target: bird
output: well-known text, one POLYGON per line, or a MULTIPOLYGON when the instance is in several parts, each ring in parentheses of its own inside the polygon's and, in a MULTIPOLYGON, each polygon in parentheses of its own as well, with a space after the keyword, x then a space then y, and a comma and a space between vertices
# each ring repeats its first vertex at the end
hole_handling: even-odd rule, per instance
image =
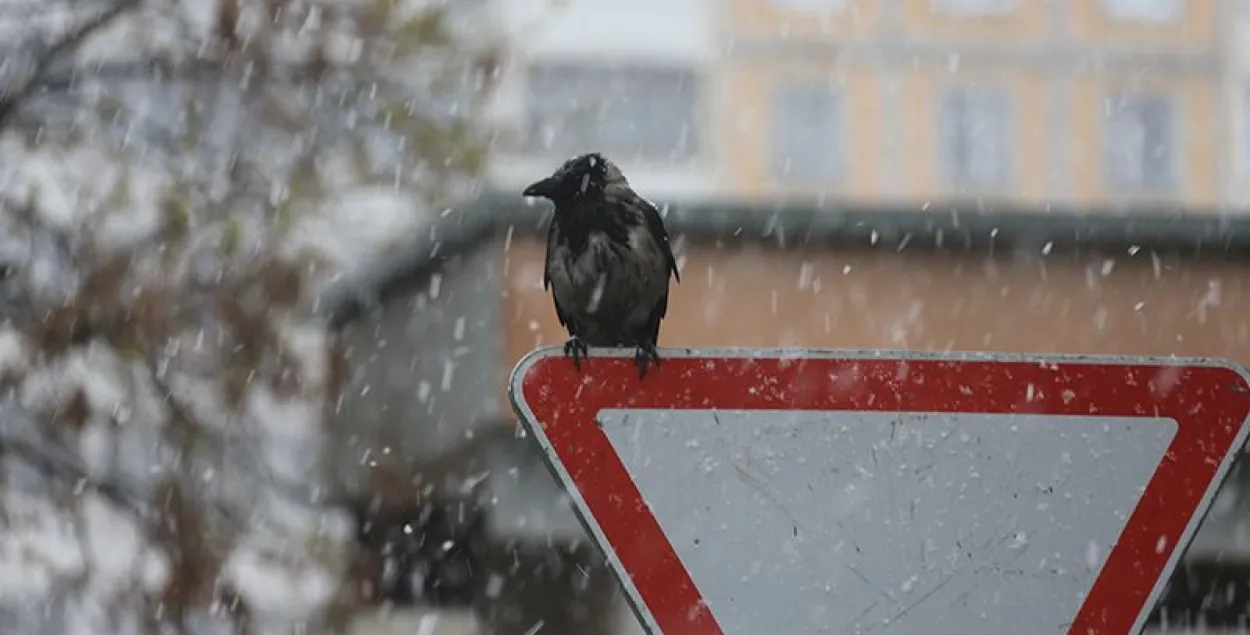
POLYGON ((640 380, 646 377, 649 368, 662 362, 656 348, 661 324, 667 313, 670 277, 680 284, 680 277, 666 227, 656 206, 635 192, 619 168, 597 150, 569 158, 549 176, 525 187, 522 196, 544 198, 553 203, 554 211, 548 229, 543 286, 552 293, 557 319, 570 335, 564 345, 564 354, 570 357, 580 373, 582 358, 588 357, 588 347, 633 347, 640 380))

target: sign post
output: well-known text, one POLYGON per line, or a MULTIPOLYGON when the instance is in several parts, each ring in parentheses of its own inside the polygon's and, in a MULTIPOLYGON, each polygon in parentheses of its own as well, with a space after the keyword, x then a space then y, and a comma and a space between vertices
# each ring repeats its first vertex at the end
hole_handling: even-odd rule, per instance
POLYGON ((664 362, 640 381, 628 351, 595 350, 579 373, 557 347, 529 353, 512 372, 513 406, 615 572, 643 626, 654 635, 731 635, 843 633, 1125 634, 1139 632, 1250 430, 1250 381, 1242 368, 1222 361, 1189 359, 731 349, 663 350, 664 362))

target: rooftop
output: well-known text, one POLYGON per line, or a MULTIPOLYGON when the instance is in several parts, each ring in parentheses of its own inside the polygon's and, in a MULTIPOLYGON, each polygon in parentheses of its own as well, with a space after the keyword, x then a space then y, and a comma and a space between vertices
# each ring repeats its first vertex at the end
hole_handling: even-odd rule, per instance
MULTIPOLYGON (((1144 206, 1110 209, 968 202, 946 202, 932 205, 759 203, 710 201, 663 206, 667 228, 675 240, 730 243, 765 243, 781 248, 815 247, 1001 253, 1030 248, 1044 254, 1101 250, 1133 253, 1166 252, 1194 258, 1244 258, 1250 255, 1250 216, 1210 210, 1144 206)), ((430 271, 442 263, 492 237, 510 234, 542 235, 551 207, 546 203, 530 203, 521 196, 495 191, 447 212, 380 264, 331 287, 318 301, 317 312, 338 327, 407 286, 407 282, 430 271)))

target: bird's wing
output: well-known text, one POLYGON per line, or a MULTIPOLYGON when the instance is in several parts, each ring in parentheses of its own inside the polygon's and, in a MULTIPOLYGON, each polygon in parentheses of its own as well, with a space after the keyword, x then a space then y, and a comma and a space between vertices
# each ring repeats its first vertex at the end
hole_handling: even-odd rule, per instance
POLYGON ((654 346, 658 341, 658 336, 661 322, 666 315, 668 306, 668 296, 666 292, 649 316, 644 328, 646 339, 654 346))
MULTIPOLYGON (((558 240, 558 235, 557 224, 553 218, 549 225, 546 259, 544 264, 543 283, 544 290, 549 290, 551 281, 551 264, 556 244, 558 240)), ((557 318, 561 326, 568 326, 570 322, 566 314, 560 305, 555 293, 552 293, 553 302, 557 318)))
POLYGON ((553 303, 555 308, 555 312, 560 325, 563 326, 568 327, 570 323, 559 302, 553 294, 553 303))
POLYGON ((649 231, 658 241, 668 269, 679 283, 680 278, 674 256, 671 247, 670 239, 657 207, 643 197, 635 195, 646 225, 649 231))
POLYGON ((547 239, 547 247, 546 260, 544 265, 543 282, 543 286, 544 290, 549 289, 550 283, 550 266, 553 248, 556 238, 556 223, 554 217, 549 223, 549 229, 547 239))

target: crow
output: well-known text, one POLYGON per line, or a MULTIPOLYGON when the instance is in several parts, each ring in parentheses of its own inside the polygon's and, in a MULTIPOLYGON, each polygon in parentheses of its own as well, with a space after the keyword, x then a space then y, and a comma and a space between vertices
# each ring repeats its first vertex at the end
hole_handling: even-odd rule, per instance
POLYGON ((667 313, 670 276, 681 282, 667 232, 657 207, 635 193, 617 166, 596 151, 570 158, 551 175, 524 188, 523 196, 547 198, 555 205, 548 231, 543 289, 551 289, 557 316, 570 335, 563 348, 571 359, 580 372, 580 359, 588 355, 588 347, 634 347, 640 380, 646 375, 650 363, 661 363, 656 348, 661 321, 667 313))

